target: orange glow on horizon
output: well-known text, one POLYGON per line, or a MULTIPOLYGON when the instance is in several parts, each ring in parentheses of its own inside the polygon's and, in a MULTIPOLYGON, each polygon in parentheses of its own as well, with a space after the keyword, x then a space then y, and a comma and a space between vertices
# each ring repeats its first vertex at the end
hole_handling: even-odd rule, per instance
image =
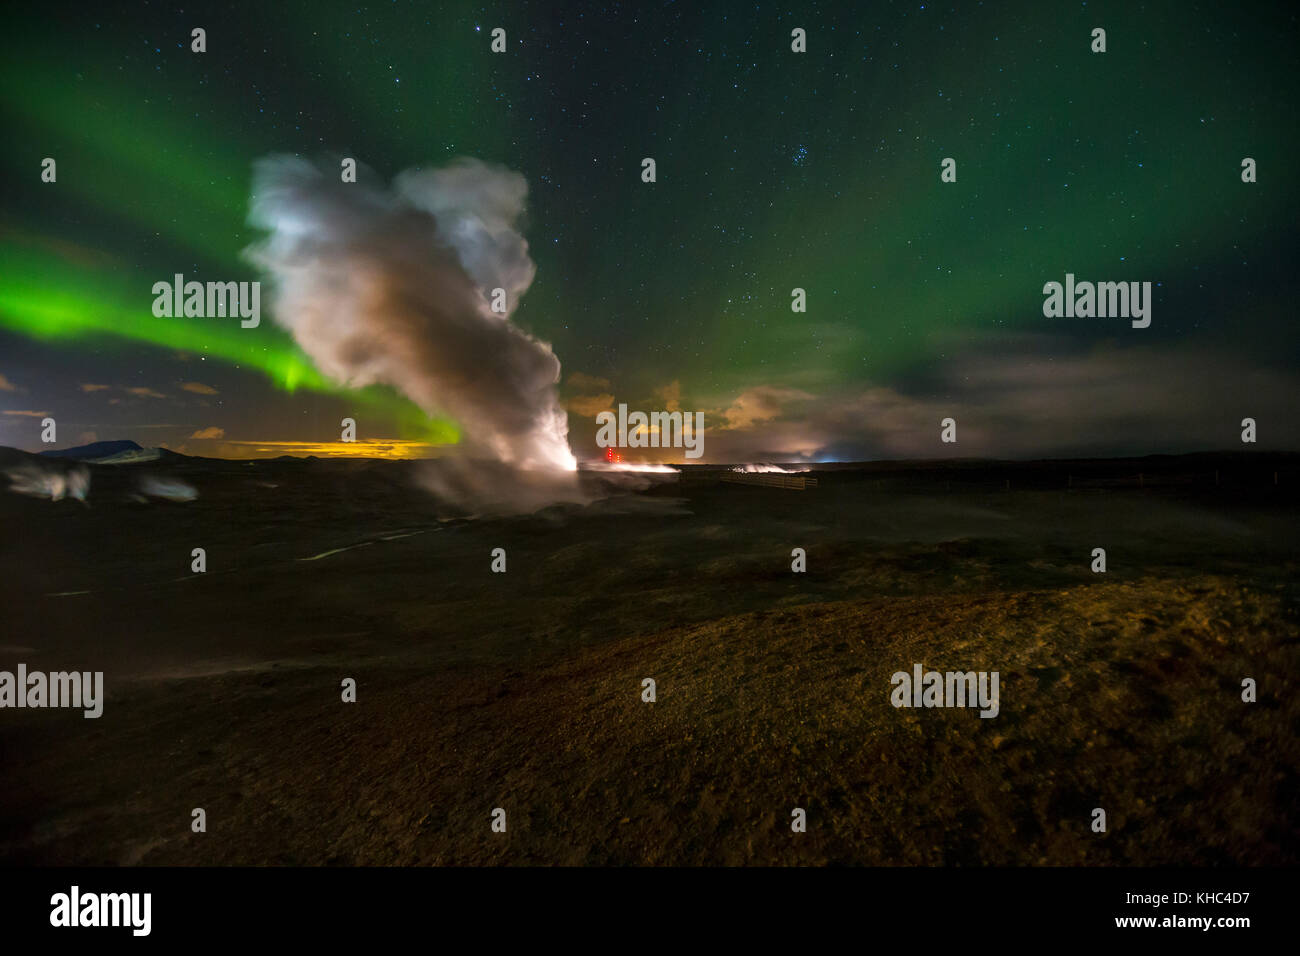
POLYGON ((209 446, 205 444, 184 453, 236 459, 272 458, 287 455, 301 457, 314 456, 322 458, 370 458, 395 460, 432 458, 441 452, 441 448, 424 442, 395 439, 369 439, 350 442, 264 441, 216 440, 209 446))

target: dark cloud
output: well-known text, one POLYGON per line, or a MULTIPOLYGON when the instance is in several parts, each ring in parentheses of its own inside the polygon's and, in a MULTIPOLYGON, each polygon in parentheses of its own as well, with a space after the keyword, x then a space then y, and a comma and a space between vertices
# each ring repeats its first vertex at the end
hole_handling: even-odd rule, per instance
POLYGON ((1290 373, 1268 370, 1211 351, 1146 347, 1104 349, 1066 357, 1046 358, 1043 354, 975 352, 939 365, 924 386, 904 391, 890 385, 815 395, 792 389, 758 387, 745 391, 728 406, 706 414, 705 459, 723 461, 973 457, 1045 457, 1169 453, 1237 447, 1243 417, 1257 420, 1260 446, 1274 448, 1300 447, 1300 428, 1292 413, 1298 382, 1290 373), (949 416, 957 421, 957 444, 940 443, 940 422, 949 416))

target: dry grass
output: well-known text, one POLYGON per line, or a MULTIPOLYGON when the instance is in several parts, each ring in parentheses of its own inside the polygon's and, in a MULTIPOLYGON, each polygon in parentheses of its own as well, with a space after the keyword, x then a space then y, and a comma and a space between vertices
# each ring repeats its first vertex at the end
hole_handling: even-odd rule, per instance
POLYGON ((474 666, 433 673, 377 666, 360 674, 361 700, 355 707, 338 704, 336 669, 274 669, 144 684, 116 702, 114 731, 91 736, 91 753, 53 746, 16 781, 44 799, 42 827, 4 855, 50 862, 447 864, 520 863, 1212 864, 1295 863, 1300 856, 1293 816, 1300 754, 1294 686, 1298 649, 1279 597, 1206 576, 1173 584, 1155 579, 1028 592, 880 599, 759 612, 594 646, 528 670, 474 666), (974 710, 895 710, 889 703, 889 676, 915 662, 938 669, 999 670, 1002 679, 1000 716, 982 720, 974 710), (499 805, 508 811, 508 835, 491 834, 488 812, 499 805), (188 833, 190 806, 207 809, 209 833, 188 833), (1259 679, 1259 703, 1240 701, 1240 678, 1259 679), (790 809, 808 810, 809 832, 791 834, 790 809), (1107 809, 1109 833, 1090 832, 1091 809, 1107 809), (641 679, 657 680, 658 702, 640 701, 641 679), (45 795, 36 781, 60 782, 45 795))

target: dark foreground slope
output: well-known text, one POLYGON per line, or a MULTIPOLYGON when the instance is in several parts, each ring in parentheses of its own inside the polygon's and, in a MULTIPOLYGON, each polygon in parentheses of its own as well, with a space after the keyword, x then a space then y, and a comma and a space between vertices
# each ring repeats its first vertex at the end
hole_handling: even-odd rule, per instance
POLYGON ((64 711, 1 711, 0 860, 45 863, 923 863, 928 864, 1295 863, 1300 857, 1295 811, 1300 780, 1295 466, 1223 459, 1217 487, 1206 460, 1131 484, 1129 462, 1056 487, 1000 466, 889 476, 876 469, 824 472, 815 492, 722 485, 706 472, 631 498, 520 519, 443 521, 435 504, 408 487, 408 466, 361 462, 161 463, 200 491, 190 503, 95 500, 121 473, 93 486, 89 507, 0 496, 4 617, 0 667, 104 669, 110 697, 99 721, 64 711), (940 670, 999 670, 1000 714, 892 708, 889 675, 917 663, 940 670), (189 575, 190 549, 208 548, 209 572, 189 575), (790 832, 791 808, 807 809, 808 833, 790 832), (1089 571, 1092 548, 1107 548, 1107 574, 1089 571), (507 573, 489 573, 492 548, 507 549, 507 573), (808 551, 808 573, 789 572, 793 547, 808 551), (342 678, 357 679, 358 703, 340 702, 342 678), (1241 702, 1241 678, 1258 681, 1259 702, 1241 702), (207 810, 208 833, 190 832, 192 808, 207 810), (491 833, 492 808, 507 810, 508 833, 491 833), (1106 834, 1089 830, 1094 807, 1108 811, 1106 834), (640 701, 645 677, 657 681, 657 702, 640 701))

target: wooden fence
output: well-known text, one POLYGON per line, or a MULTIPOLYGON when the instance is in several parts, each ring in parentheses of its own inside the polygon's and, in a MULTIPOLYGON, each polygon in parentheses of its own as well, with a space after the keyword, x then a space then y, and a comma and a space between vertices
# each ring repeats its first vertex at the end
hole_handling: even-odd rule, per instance
POLYGON ((819 479, 796 475, 791 475, 771 473, 746 473, 728 472, 721 477, 722 482, 797 490, 804 490, 817 487, 819 479))

